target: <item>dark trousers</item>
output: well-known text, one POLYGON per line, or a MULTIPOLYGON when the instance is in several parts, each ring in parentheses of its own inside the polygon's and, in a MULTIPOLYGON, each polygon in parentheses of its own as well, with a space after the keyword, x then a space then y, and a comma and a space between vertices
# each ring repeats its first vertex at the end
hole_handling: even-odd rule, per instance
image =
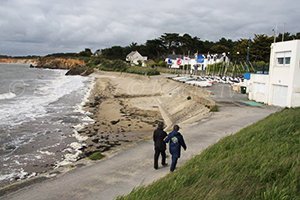
POLYGON ((170 167, 170 171, 173 172, 175 170, 178 158, 179 158, 178 155, 172 155, 172 162, 170 167))
POLYGON ((166 163, 166 155, 165 150, 157 149, 155 149, 154 160, 154 168, 157 169, 158 167, 158 162, 159 156, 161 153, 162 159, 162 165, 165 165, 166 163))

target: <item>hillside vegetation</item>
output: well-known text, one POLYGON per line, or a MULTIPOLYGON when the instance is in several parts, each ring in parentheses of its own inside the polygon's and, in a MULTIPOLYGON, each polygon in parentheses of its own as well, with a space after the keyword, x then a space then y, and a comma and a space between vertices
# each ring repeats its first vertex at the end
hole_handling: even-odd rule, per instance
POLYGON ((163 200, 172 199, 226 199, 230 200, 239 199, 249 199, 296 200, 300 199, 300 108, 294 109, 286 109, 278 113, 273 114, 265 119, 259 122, 241 130, 236 134, 225 138, 220 141, 189 161, 175 172, 146 187, 140 187, 131 192, 128 196, 120 197, 117 199, 159 199, 163 200))

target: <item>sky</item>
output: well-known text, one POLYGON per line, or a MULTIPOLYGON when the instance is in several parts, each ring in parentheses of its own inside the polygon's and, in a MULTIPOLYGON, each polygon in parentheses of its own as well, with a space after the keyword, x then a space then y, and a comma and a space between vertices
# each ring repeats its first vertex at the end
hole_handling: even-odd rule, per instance
POLYGON ((216 41, 223 37, 235 40, 242 38, 251 38, 256 34, 262 34, 273 35, 272 29, 277 26, 277 33, 285 31, 292 33, 300 32, 300 4, 298 0, 203 0, 95 0, 0 0, 0 54, 15 56, 32 55, 45 55, 50 53, 67 52, 78 52, 86 48, 92 49, 92 51, 117 45, 126 46, 134 42, 144 44, 146 40, 158 38, 164 33, 177 33, 182 34, 186 33, 204 40, 216 41))

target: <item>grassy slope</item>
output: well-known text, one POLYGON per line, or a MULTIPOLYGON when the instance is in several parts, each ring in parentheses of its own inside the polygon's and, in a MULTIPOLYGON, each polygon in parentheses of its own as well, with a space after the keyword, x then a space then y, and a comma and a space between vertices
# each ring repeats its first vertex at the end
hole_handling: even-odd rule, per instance
POLYGON ((220 141, 189 161, 174 173, 170 174, 149 186, 136 189, 127 196, 118 199, 163 199, 231 199, 285 199, 289 200, 294 199, 300 199, 300 108, 295 109, 286 109, 281 112, 272 115, 261 121, 242 130, 236 134, 225 138, 220 141))

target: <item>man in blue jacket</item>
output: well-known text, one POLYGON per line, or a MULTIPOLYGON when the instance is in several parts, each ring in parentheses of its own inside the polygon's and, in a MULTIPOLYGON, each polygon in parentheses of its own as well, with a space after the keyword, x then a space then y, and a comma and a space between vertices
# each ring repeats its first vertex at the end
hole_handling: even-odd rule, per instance
POLYGON ((170 153, 172 156, 172 161, 170 169, 171 173, 172 172, 175 170, 178 158, 180 158, 181 148, 182 146, 185 151, 187 149, 183 136, 177 131, 179 131, 179 127, 178 125, 174 125, 173 130, 164 141, 167 143, 169 142, 169 149, 170 153))

